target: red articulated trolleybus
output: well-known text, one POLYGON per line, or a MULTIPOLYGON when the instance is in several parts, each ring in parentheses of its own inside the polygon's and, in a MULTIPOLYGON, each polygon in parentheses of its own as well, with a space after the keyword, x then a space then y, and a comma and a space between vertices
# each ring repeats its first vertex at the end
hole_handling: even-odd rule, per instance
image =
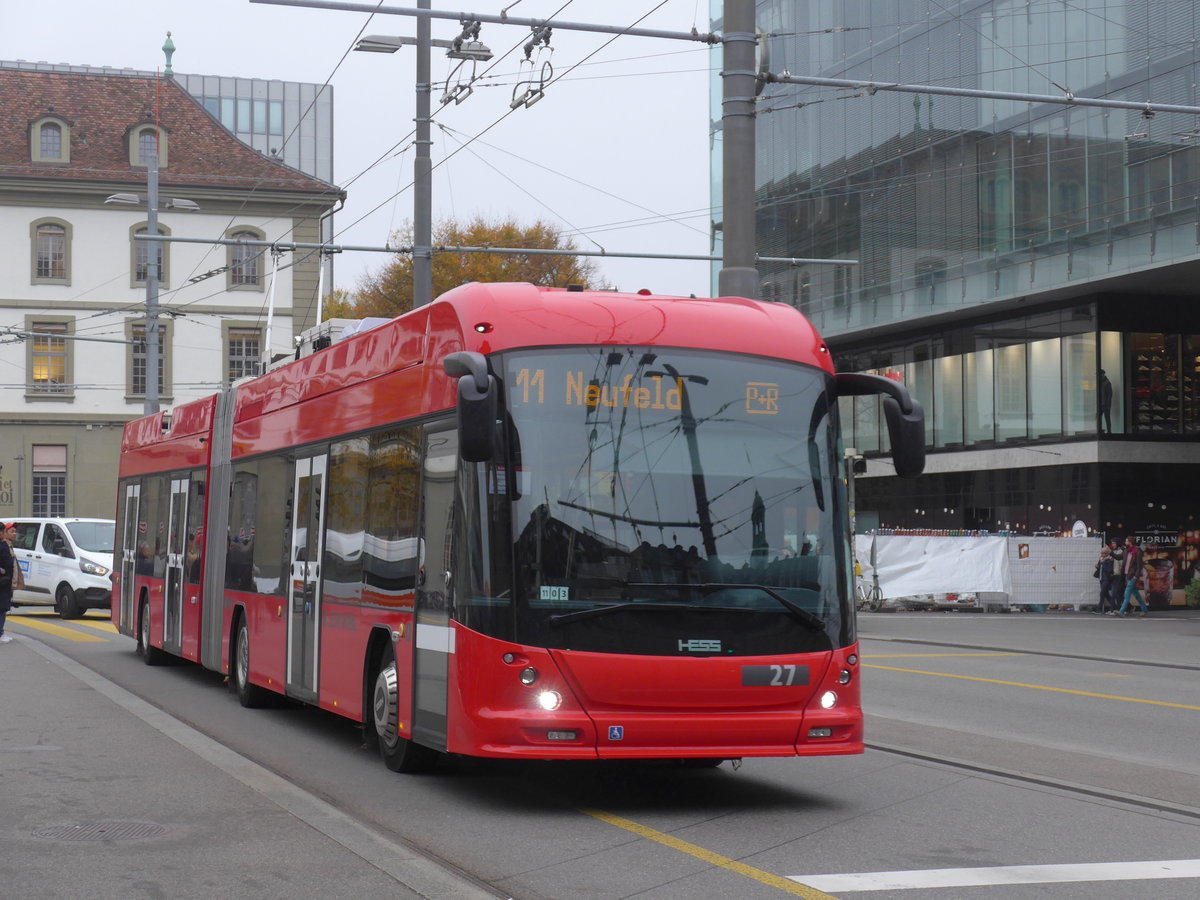
POLYGON ((525 759, 679 759, 702 765, 741 757, 850 754, 864 749, 849 526, 837 397, 880 393, 898 473, 917 476, 924 466, 923 412, 899 383, 872 375, 835 375, 826 345, 799 311, 785 304, 534 287, 528 284, 467 284, 419 309, 342 340, 216 394, 127 424, 120 462, 113 621, 151 665, 174 655, 226 674, 243 706, 256 706, 278 693, 361 722, 394 771, 425 769, 442 754, 525 759))

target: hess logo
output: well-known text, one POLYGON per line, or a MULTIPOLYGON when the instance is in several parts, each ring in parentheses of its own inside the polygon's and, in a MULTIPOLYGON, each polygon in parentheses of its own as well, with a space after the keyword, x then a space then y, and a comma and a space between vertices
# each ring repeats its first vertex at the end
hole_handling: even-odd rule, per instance
POLYGON ((721 640, 694 639, 684 640, 678 640, 678 648, 680 652, 704 652, 719 653, 721 650, 721 640))

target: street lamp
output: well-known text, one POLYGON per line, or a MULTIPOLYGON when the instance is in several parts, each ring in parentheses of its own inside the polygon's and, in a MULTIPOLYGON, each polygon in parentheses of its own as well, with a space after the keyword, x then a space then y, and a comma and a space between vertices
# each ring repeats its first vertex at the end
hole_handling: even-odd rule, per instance
MULTIPOLYGON (((158 373, 160 351, 158 325, 159 307, 158 303, 159 281, 158 253, 160 246, 157 241, 147 241, 145 336, 146 344, 146 378, 143 414, 150 415, 158 412, 160 387, 158 373)), ((148 187, 146 198, 147 218, 147 234, 158 236, 158 158, 156 149, 152 149, 147 155, 148 187)), ((137 193, 117 193, 106 198, 104 204, 140 205, 143 199, 137 193)), ((193 201, 180 198, 167 198, 164 208, 196 212, 200 207, 193 201)))
MULTIPOLYGON (((453 41, 433 40, 430 34, 430 16, 418 16, 416 26, 417 34, 415 38, 400 36, 368 35, 354 47, 359 51, 393 53, 404 45, 416 45, 414 192, 413 253, 413 308, 432 302, 432 165, 430 152, 431 142, 431 82, 430 47, 435 46, 448 48, 447 57, 475 61, 486 61, 492 58, 491 50, 474 38, 478 33, 478 26, 463 20, 464 33, 453 41)), ((417 9, 430 9, 430 0, 418 0, 417 9)))

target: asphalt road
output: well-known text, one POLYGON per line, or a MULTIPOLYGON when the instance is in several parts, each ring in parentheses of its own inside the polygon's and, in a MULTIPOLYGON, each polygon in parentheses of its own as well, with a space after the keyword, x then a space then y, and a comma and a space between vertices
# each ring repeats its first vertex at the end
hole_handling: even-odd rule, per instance
MULTIPOLYGON (((355 852, 355 841, 406 848, 496 896, 525 900, 765 898, 783 896, 928 900, 1056 898, 1190 900, 1200 894, 1200 801, 1194 745, 1200 734, 1200 616, 1122 621, 1086 616, 996 616, 918 613, 861 615, 869 745, 863 756, 805 760, 756 760, 704 772, 663 765, 450 763, 428 776, 395 776, 361 746, 358 730, 338 717, 288 704, 257 712, 241 709, 216 676, 188 664, 147 669, 133 653, 133 643, 96 618, 74 623, 18 610, 9 629, 21 639, 42 642, 262 768, 361 827, 337 847, 355 852)), ((252 855, 222 875, 250 886, 262 882, 264 860, 252 855)), ((392 892, 373 879, 345 896, 413 896, 401 873, 392 892)), ((329 897, 328 884, 289 883, 289 897, 329 897)), ((119 775, 96 786, 81 781, 76 790, 121 790, 119 775)), ((0 853, 0 883, 22 861, 0 853)), ((193 868, 200 873, 210 849, 198 842, 193 868)), ((458 896, 445 884, 417 896, 458 896)), ((0 731, 1 758, 17 735, 0 731)), ((132 881, 124 897, 148 897, 132 881)), ((92 701, 102 711, 110 701, 98 694, 92 701)), ((54 889, 52 868, 42 875, 54 889)))

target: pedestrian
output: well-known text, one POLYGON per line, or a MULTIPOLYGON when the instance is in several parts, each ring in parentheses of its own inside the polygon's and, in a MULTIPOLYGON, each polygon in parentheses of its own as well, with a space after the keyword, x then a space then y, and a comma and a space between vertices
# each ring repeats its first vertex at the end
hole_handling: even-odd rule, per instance
POLYGON ((1123 600, 1126 581, 1124 574, 1124 562, 1125 554, 1122 544, 1115 537, 1109 539, 1108 544, 1113 562, 1114 572, 1111 585, 1110 600, 1111 609, 1105 615, 1116 616, 1120 605, 1123 600))
POLYGON ((1112 554, 1113 547, 1116 543, 1115 537, 1102 547, 1096 569, 1099 580, 1099 600, 1092 613, 1099 615, 1104 615, 1107 609, 1115 610, 1117 605, 1112 595, 1112 584, 1117 569, 1112 554))
POLYGON ((1118 616, 1129 616, 1130 600, 1135 597, 1141 611, 1137 613, 1138 617, 1145 617, 1148 611, 1148 607, 1138 589, 1139 583, 1144 573, 1144 560, 1142 550, 1135 544, 1133 536, 1126 537, 1124 552, 1124 573, 1126 581, 1124 592, 1123 602, 1118 612, 1118 616))
POLYGON ((1101 434, 1112 434, 1111 419, 1111 411, 1113 396, 1113 385, 1103 369, 1099 369, 1099 390, 1097 416, 1098 430, 1101 434))
POLYGON ((16 536, 16 524, 4 524, 2 539, 0 543, 0 643, 7 643, 12 641, 12 637, 5 632, 6 617, 11 607, 13 592, 14 573, 18 564, 12 549, 12 544, 16 536))

